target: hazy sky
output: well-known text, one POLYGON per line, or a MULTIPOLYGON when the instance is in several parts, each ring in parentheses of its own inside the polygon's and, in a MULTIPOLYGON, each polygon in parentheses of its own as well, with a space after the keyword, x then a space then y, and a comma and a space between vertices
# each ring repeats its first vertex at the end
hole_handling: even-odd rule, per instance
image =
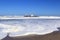
POLYGON ((60 16, 60 1, 58 0, 0 0, 0 15, 22 15, 29 14, 42 15, 40 16, 44 15, 45 17, 45 15, 52 16, 60 16))

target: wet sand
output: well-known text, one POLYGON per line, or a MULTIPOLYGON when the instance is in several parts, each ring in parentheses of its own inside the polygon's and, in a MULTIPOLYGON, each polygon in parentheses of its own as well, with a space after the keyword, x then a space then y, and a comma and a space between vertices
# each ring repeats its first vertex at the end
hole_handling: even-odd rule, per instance
MULTIPOLYGON (((49 34, 43 35, 33 35, 21 36, 13 37, 9 37, 11 38, 6 40, 60 40, 60 31, 56 31, 49 34)), ((5 39, 4 38, 4 40, 5 40, 5 39)))

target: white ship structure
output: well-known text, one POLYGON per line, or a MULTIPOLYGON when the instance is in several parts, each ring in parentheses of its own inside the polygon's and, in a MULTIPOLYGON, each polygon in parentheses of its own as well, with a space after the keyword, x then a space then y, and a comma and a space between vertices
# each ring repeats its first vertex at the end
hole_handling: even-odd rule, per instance
POLYGON ((60 16, 41 16, 29 15, 25 15, 23 16, 0 16, 0 19, 60 19, 60 16))

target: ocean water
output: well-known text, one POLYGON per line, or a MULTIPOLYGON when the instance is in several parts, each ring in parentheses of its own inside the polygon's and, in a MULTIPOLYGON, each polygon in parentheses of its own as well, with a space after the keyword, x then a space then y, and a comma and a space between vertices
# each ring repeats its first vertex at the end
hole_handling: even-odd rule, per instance
POLYGON ((58 29, 56 28, 60 27, 60 19, 0 19, 0 38, 4 38, 7 34, 8 33, 10 33, 10 36, 22 36, 26 35, 31 34, 44 35, 50 33, 54 31, 58 31, 58 29))

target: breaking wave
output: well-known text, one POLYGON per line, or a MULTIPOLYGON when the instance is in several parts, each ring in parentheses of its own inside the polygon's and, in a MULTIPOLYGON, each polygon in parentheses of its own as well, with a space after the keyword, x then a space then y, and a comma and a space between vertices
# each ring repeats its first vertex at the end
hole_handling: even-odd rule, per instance
POLYGON ((2 19, 4 20, 0 20, 0 35, 2 38, 4 34, 6 37, 6 33, 10 33, 10 36, 20 36, 24 35, 33 34, 42 35, 50 33, 54 31, 58 31, 57 27, 60 27, 60 20, 56 19, 57 20, 53 19, 55 20, 49 19, 20 19, 12 20, 14 19, 9 20, 5 19, 7 20, 2 19))

